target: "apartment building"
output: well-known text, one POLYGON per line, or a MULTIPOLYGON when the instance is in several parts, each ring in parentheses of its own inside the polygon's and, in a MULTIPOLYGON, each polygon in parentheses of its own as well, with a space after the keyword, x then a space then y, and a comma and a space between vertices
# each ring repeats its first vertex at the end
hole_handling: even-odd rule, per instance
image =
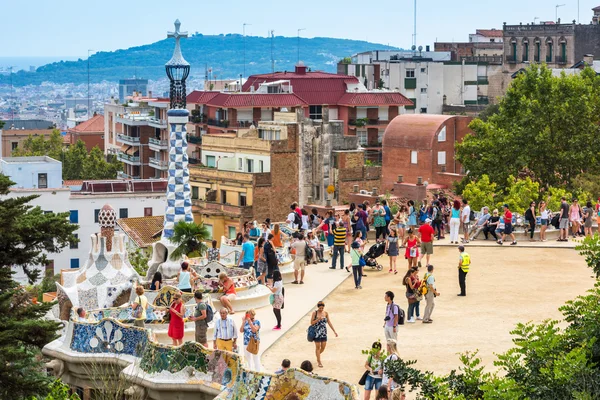
POLYGON ((13 151, 22 146, 23 142, 30 136, 43 136, 48 140, 54 129, 6 129, 6 125, 4 129, 0 129, 0 157, 10 157, 13 151))
POLYGON ((93 147, 97 146, 104 151, 105 142, 104 139, 104 115, 94 115, 93 117, 77 125, 73 128, 68 129, 67 133, 69 144, 74 145, 78 140, 82 140, 85 144, 87 151, 91 151, 93 147))

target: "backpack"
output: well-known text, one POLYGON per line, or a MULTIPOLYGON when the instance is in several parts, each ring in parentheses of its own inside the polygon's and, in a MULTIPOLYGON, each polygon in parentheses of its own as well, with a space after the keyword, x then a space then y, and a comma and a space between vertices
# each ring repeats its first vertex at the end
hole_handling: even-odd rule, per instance
POLYGON ((553 217, 551 221, 551 225, 555 227, 555 229, 559 229, 560 221, 560 216, 557 212, 553 217))
POLYGON ((392 302, 392 306, 396 308, 398 312, 398 325, 404 325, 405 321, 405 314, 403 309, 401 308, 397 304, 392 302))
POLYGON ((302 225, 302 220, 300 216, 297 212, 294 212, 294 225, 298 226, 299 229, 302 225))
POLYGON ((428 292, 427 280, 429 276, 432 276, 428 273, 425 273, 423 280, 418 290, 421 295, 425 296, 428 292))
POLYGON ((207 324, 213 321, 214 315, 214 311, 210 305, 208 304, 206 304, 207 308, 206 309, 206 316, 205 320, 207 324))
POLYGON ((313 249, 307 244, 306 243, 305 252, 305 258, 307 262, 310 262, 312 260, 313 256, 313 249))
POLYGON ((436 214, 434 220, 436 222, 441 222, 443 218, 443 215, 441 209, 439 207, 435 207, 436 211, 437 209, 436 214))

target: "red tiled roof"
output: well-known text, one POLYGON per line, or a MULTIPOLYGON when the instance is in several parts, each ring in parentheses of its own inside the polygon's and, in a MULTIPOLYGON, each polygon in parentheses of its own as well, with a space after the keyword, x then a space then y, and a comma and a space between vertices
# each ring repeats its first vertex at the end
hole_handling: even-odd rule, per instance
POLYGON ((503 32, 502 30, 492 29, 477 29, 475 33, 486 37, 503 37, 503 32))
POLYGON ((139 248, 145 248, 150 246, 155 242, 159 240, 163 228, 164 218, 163 216, 150 216, 146 217, 139 217, 118 219, 117 223, 121 228, 129 237, 130 239, 134 241, 139 248))
POLYGON ((410 100, 400 93, 396 92, 370 92, 368 93, 363 92, 359 93, 347 93, 338 101, 338 105, 353 106, 395 105, 402 106, 409 106, 414 104, 410 100))
POLYGON ((284 107, 307 106, 308 104, 295 94, 274 94, 252 93, 237 93, 233 94, 225 93, 221 93, 205 103, 212 106, 225 107, 284 107))
POLYGON ((383 139, 383 144, 384 148, 409 148, 415 150, 429 150, 433 147, 433 142, 437 134, 448 120, 457 117, 449 115, 417 114, 403 114, 394 118, 389 124, 385 131, 383 139))
POLYGON ((69 132, 82 133, 86 133, 93 132, 95 133, 100 132, 104 132, 104 115, 97 114, 99 115, 94 116, 86 121, 79 124, 73 128, 69 129, 69 132))
POLYGON ((187 95, 186 99, 187 103, 198 104, 205 104, 211 99, 221 93, 217 91, 193 91, 193 92, 187 95))

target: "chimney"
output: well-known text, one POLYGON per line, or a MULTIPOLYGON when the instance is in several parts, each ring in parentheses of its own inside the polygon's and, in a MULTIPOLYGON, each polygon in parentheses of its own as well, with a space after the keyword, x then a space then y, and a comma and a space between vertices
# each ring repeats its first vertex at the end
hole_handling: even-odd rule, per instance
POLYGON ((326 105, 322 105, 322 123, 324 124, 328 124, 329 122, 329 107, 326 105))
POLYGON ((306 73, 307 67, 300 61, 295 67, 295 73, 299 75, 305 75, 306 73))
POLYGON ((359 185, 353 185, 353 191, 354 193, 358 193, 359 191, 359 185))
POLYGON ((152 93, 152 91, 148 91, 148 97, 151 98, 152 98, 153 91, 152 93))
POLYGON ((403 183, 403 175, 398 175, 398 180, 397 178, 398 183, 403 183))
POLYGON ((307 199, 307 203, 308 205, 312 205, 313 203, 313 196, 308 196, 307 199))
POLYGON ((594 58, 593 54, 585 54, 583 58, 583 60, 587 65, 592 66, 593 64, 594 58))
POLYGON ((418 186, 423 185, 422 181, 422 177, 417 177, 417 184, 418 186))

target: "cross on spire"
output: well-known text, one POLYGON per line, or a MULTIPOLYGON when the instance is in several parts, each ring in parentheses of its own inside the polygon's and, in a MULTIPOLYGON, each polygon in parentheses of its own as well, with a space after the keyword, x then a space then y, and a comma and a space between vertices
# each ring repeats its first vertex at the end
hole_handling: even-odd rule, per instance
POLYGON ((174 23, 175 28, 175 32, 167 32, 167 37, 170 38, 175 38, 177 42, 178 42, 181 37, 187 38, 188 36, 187 30, 186 32, 180 32, 180 28, 181 24, 179 20, 177 19, 174 23))
POLYGON ((174 24, 175 28, 175 32, 167 32, 167 38, 174 38, 176 41, 174 50, 173 55, 171 59, 166 65, 189 65, 185 60, 182 55, 180 45, 180 39, 189 37, 187 32, 180 32, 180 28, 181 24, 179 20, 177 19, 174 24))

